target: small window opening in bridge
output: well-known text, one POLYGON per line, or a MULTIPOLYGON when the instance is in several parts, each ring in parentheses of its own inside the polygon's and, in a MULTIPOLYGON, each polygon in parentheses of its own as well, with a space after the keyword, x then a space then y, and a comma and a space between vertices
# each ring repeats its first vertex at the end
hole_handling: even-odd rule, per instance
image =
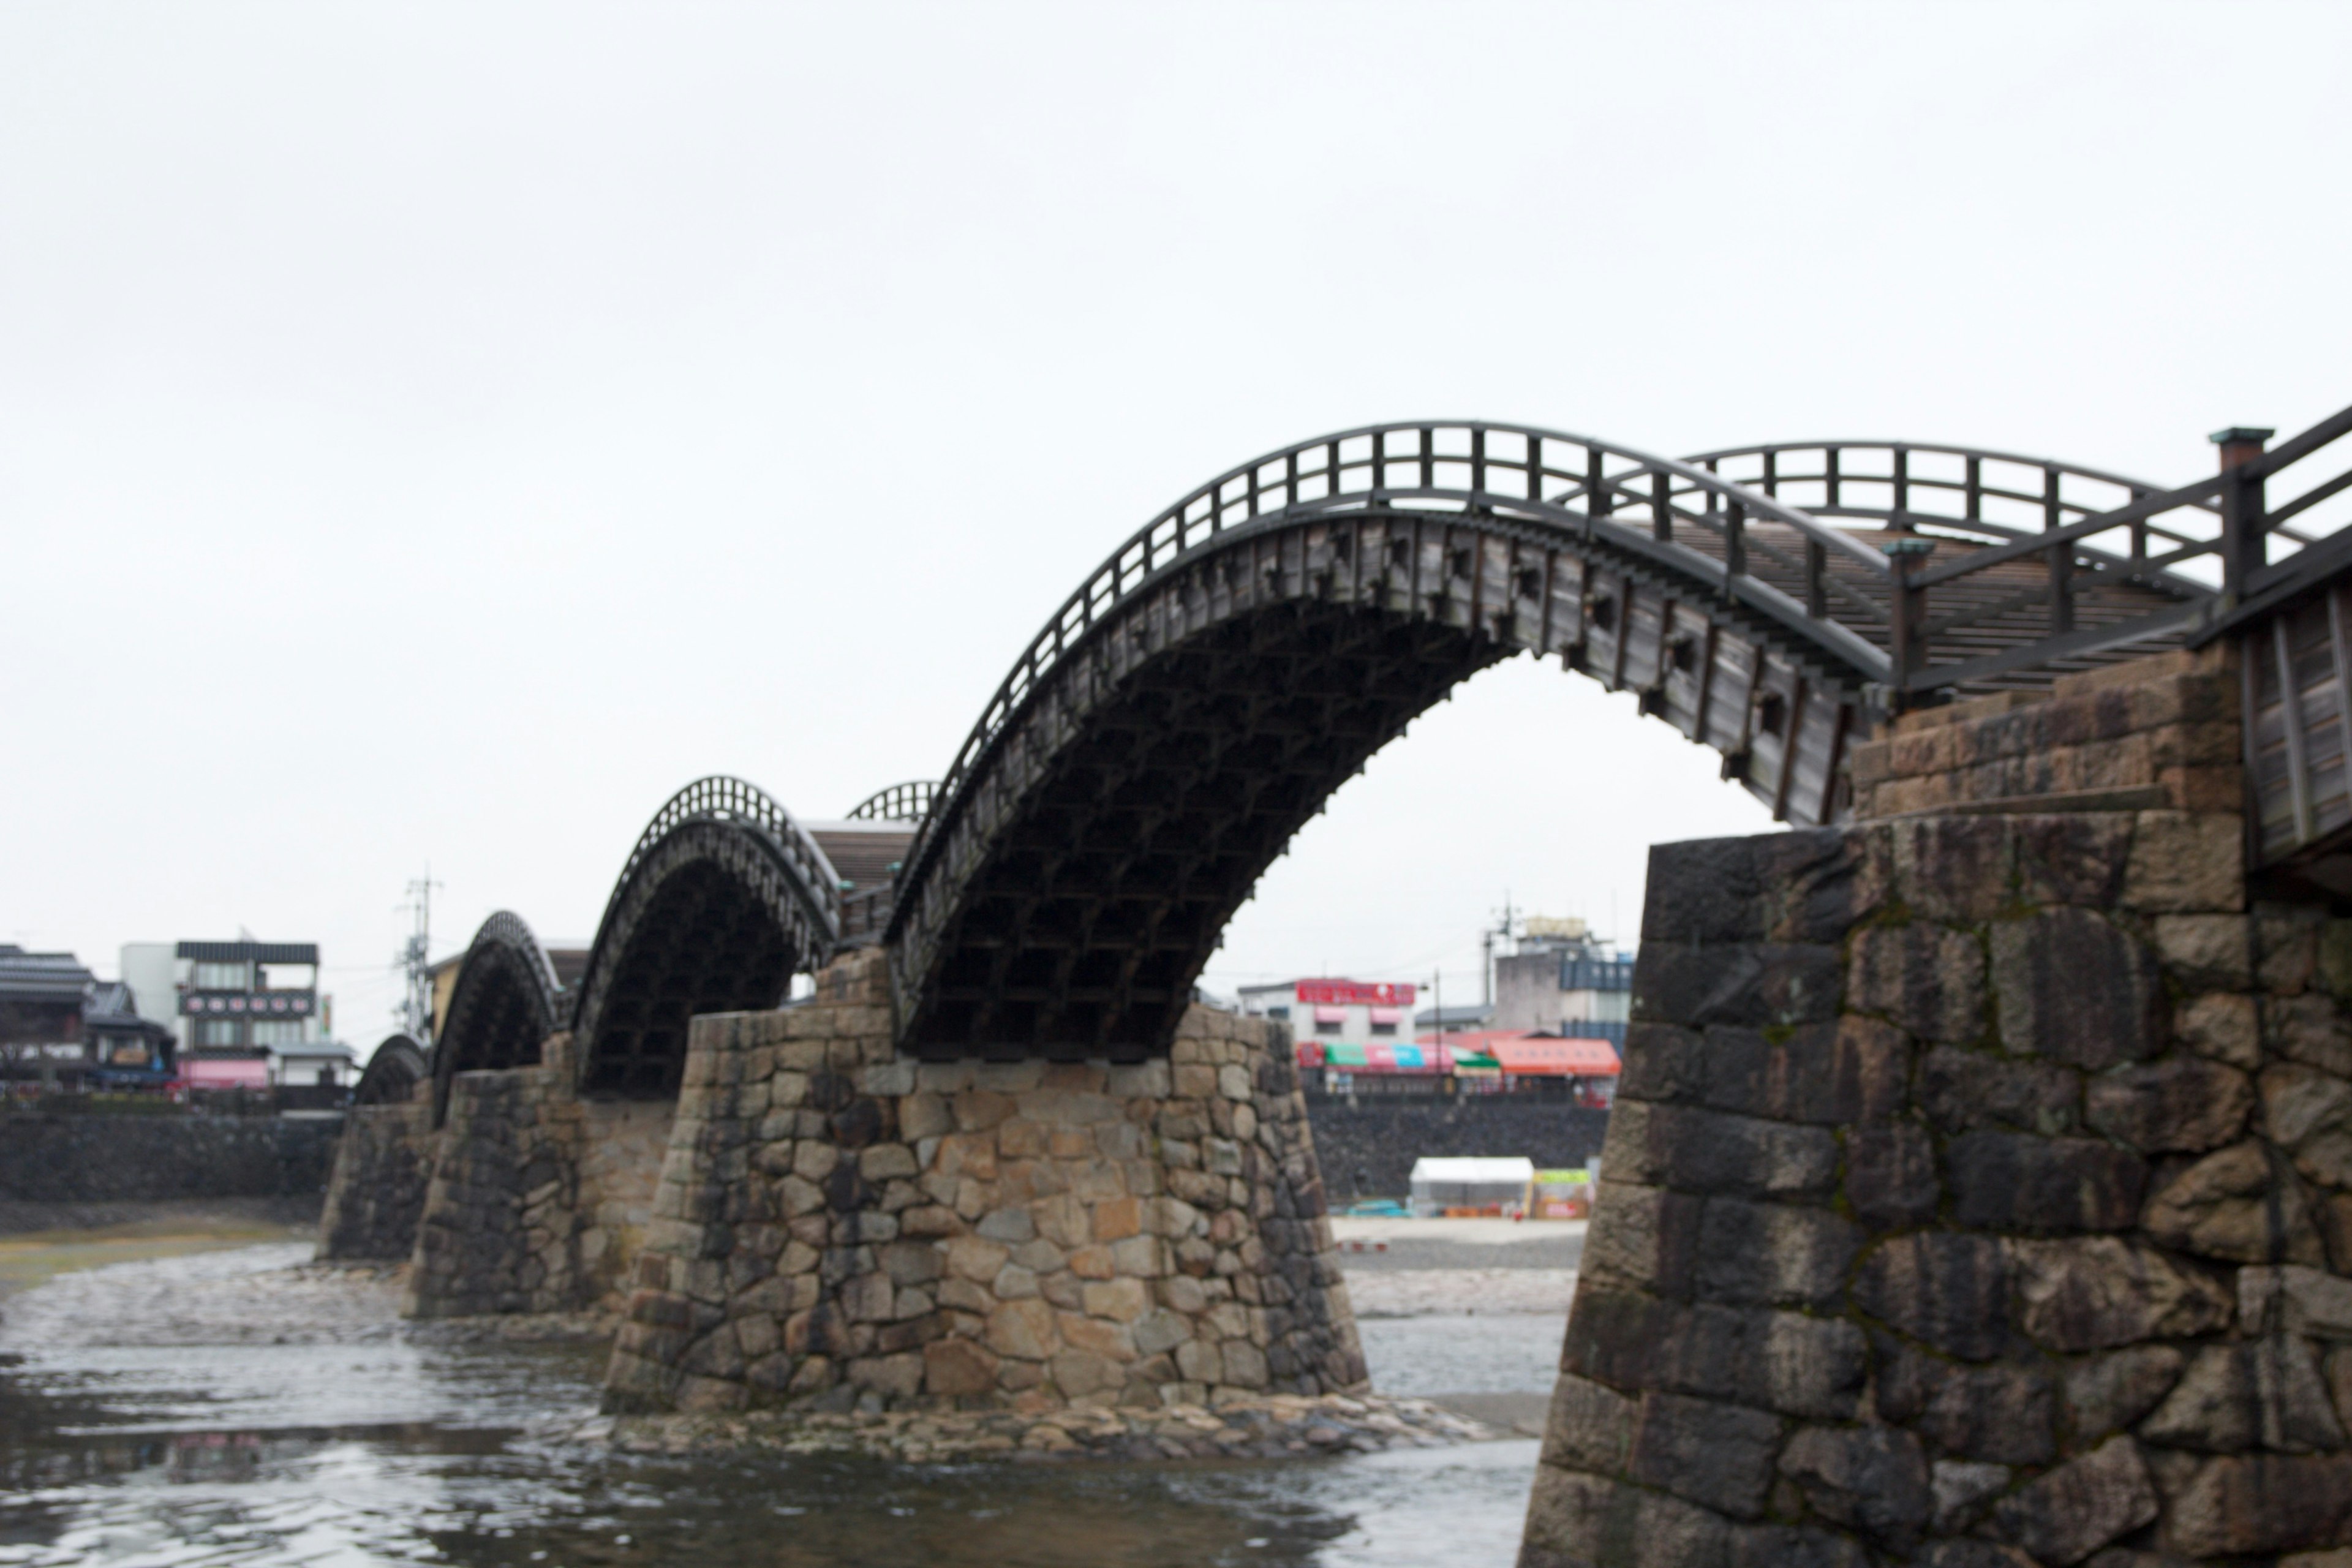
POLYGON ((1397 538, 1390 541, 1389 552, 1391 563, 1400 568, 1411 566, 1413 542, 1408 538, 1397 538))
POLYGON ((1473 566, 1472 551, 1466 547, 1458 547, 1451 552, 1451 570, 1454 576, 1465 579, 1471 576, 1473 566))
POLYGON ((1616 625, 1616 608, 1612 596, 1601 595, 1592 599, 1590 614, 1592 626, 1603 632, 1613 632, 1616 625))
POLYGON ((808 1000, 814 995, 815 989, 814 976, 804 973, 793 975, 788 989, 788 1000, 796 1002, 808 1000))
POLYGON ((1521 567, 1517 574, 1517 591, 1519 597, 1532 599, 1539 596, 1541 590, 1541 573, 1533 567, 1521 567))
POLYGON ((1672 647, 1671 655, 1674 667, 1679 673, 1689 674, 1695 671, 1698 661, 1698 646, 1696 637, 1685 637, 1675 640, 1672 647))
POLYGON ((1758 733, 1778 737, 1781 734, 1786 721, 1786 700, 1780 694, 1767 694, 1759 702, 1757 715, 1758 733))

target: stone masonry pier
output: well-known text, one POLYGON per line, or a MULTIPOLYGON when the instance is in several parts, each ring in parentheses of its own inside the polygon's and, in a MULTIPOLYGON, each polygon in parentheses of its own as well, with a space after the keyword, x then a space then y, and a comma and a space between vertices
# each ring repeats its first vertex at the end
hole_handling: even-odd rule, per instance
POLYGON ((891 1043, 884 962, 871 952, 846 957, 821 974, 815 1002, 778 1012, 697 1017, 651 1230, 609 1373, 610 1402, 619 1409, 863 1408, 1202 1404, 1233 1394, 1336 1393, 1364 1386, 1364 1364, 1339 1269, 1286 1030, 1196 1005, 1185 1017, 1169 1059, 1129 1067, 901 1060, 891 1043))
POLYGON ((1655 849, 1624 1073, 1521 1557, 1522 1567, 1921 1563, 1941 1568, 2352 1563, 2352 925, 2314 904, 2248 904, 2241 820, 2233 794, 2183 737, 2237 725, 2232 672, 2180 658, 2028 708, 2000 700, 1905 723, 1855 754, 1867 800, 1926 813, 1858 826, 1655 849), (2158 808, 2032 813, 2042 785, 2065 793, 2144 791, 2158 808))

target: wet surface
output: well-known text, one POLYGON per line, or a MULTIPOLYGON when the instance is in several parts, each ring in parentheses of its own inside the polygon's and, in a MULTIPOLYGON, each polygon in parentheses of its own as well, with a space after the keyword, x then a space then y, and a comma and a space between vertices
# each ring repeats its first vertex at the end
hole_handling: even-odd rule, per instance
MULTIPOLYGON (((621 1563, 1155 1568, 1236 1564, 1503 1568, 1514 1559, 1537 1445, 1513 1441, 1274 1463, 915 1467, 841 1458, 750 1461, 624 1457, 569 1437, 595 1410, 604 1354, 596 1346, 443 1342, 394 1321, 390 1282, 295 1268, 309 1247, 273 1245, 68 1273, 5 1301, 0 1352, 21 1360, 0 1369, 0 1564, 621 1563)), ((1366 1327, 1376 1382, 1392 1393, 1549 1385, 1560 1335, 1554 1319, 1514 1316, 1444 1322, 1404 1318, 1366 1327)))

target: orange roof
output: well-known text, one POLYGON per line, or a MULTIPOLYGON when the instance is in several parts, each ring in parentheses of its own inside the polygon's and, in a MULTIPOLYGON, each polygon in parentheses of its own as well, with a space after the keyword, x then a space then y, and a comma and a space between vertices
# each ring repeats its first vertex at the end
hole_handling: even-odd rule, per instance
POLYGON ((1601 1039, 1524 1036, 1496 1039, 1483 1047, 1507 1072, 1589 1077, 1613 1076, 1622 1070, 1618 1056, 1609 1042, 1601 1039))

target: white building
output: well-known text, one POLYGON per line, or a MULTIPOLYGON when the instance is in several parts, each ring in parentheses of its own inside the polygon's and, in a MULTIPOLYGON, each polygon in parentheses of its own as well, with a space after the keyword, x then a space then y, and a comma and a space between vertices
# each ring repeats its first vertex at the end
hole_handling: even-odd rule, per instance
POLYGON ((1240 988, 1239 998, 1244 1014, 1288 1021, 1296 1042, 1367 1047, 1409 1045, 1412 1042, 1411 1013, 1417 989, 1412 983, 1369 983, 1339 978, 1303 978, 1240 988))

